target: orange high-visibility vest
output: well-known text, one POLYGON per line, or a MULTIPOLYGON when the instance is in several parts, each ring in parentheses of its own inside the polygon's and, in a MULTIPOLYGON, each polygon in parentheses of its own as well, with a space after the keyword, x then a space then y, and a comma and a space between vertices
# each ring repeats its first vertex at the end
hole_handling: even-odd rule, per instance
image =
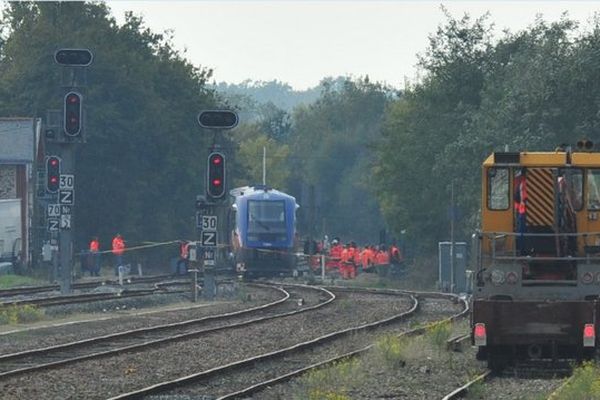
POLYGON ((123 239, 119 237, 115 237, 112 242, 112 250, 113 254, 118 255, 122 255, 124 252, 125 247, 123 239))
POLYGON ((99 250, 99 241, 97 240, 92 240, 90 243, 89 250, 92 252, 98 252, 99 250))

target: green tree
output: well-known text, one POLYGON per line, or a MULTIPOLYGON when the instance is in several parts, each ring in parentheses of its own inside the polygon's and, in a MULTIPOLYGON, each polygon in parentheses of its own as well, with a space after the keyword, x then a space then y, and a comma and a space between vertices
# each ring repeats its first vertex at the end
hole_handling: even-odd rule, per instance
POLYGON ((129 13, 123 26, 118 26, 105 3, 56 2, 8 3, 0 27, 4 34, 0 51, 0 108, 4 116, 22 115, 44 117, 47 109, 60 109, 62 94, 60 87, 61 70, 52 60, 54 50, 63 47, 89 47, 95 55, 94 64, 88 68, 88 84, 82 88, 86 110, 85 133, 87 144, 77 145, 77 230, 79 246, 85 246, 90 235, 97 234, 107 243, 113 234, 119 230, 132 244, 142 240, 166 240, 189 236, 192 231, 193 200, 202 187, 205 164, 198 156, 198 150, 207 147, 207 140, 200 133, 194 118, 200 109, 214 107, 215 95, 205 86, 212 71, 191 64, 172 48, 169 34, 158 34, 145 27, 142 19, 129 13))

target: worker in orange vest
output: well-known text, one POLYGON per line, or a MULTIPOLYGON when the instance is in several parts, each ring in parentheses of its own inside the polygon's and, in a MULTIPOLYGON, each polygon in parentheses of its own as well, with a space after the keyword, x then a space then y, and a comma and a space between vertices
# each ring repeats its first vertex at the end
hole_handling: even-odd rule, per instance
POLYGON ((380 276, 386 276, 389 268, 390 259, 389 258, 389 254, 385 246, 386 245, 381 245, 375 257, 375 263, 377 271, 380 276))
POLYGON ((188 269, 189 257, 189 242, 184 240, 180 240, 180 257, 178 261, 177 260, 176 271, 176 275, 181 275, 180 268, 183 265, 184 268, 183 273, 186 273, 188 269))
POLYGON ((527 187, 526 168, 522 168, 515 173, 514 182, 514 208, 515 208, 517 232, 516 243, 517 249, 521 255, 525 254, 525 239, 524 235, 527 229, 526 224, 527 198, 528 200, 527 187))
POLYGON ((348 242, 343 248, 340 258, 340 264, 339 269, 342 279, 350 279, 350 267, 352 264, 352 253, 350 249, 350 245, 348 242))
POLYGON ((334 238, 332 242, 332 246, 330 250, 328 259, 326 265, 327 269, 340 269, 340 264, 341 254, 343 250, 343 247, 339 241, 339 238, 334 238))
POLYGON ((402 255, 400 251, 400 250, 394 242, 390 248, 390 261, 392 273, 395 275, 400 275, 402 271, 402 267, 401 269, 403 259, 402 255))
POLYGON ((89 245, 90 257, 90 264, 89 262, 90 274, 92 276, 100 276, 100 259, 99 248, 100 246, 98 237, 94 236, 91 241, 89 245))
POLYGON ((125 243, 121 235, 118 232, 117 235, 113 238, 112 243, 112 252, 115 257, 115 275, 119 276, 118 275, 118 267, 123 265, 123 256, 125 249, 125 243))
POLYGON ((361 266, 362 264, 363 271, 368 271, 373 267, 374 261, 374 256, 375 254, 371 245, 366 245, 364 249, 360 254, 361 266))

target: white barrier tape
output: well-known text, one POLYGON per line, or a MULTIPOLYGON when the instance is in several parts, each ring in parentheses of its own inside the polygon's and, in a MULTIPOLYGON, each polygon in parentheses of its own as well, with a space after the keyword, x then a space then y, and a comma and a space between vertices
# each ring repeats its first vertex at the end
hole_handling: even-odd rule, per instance
MULTIPOLYGON (((135 250, 164 246, 173 244, 181 242, 179 240, 172 240, 174 241, 160 242, 156 243, 156 242, 149 244, 130 247, 123 248, 123 253, 135 250)), ((106 254, 113 253, 112 249, 107 250, 99 251, 93 253, 89 251, 77 253, 75 255, 98 254, 106 254)))

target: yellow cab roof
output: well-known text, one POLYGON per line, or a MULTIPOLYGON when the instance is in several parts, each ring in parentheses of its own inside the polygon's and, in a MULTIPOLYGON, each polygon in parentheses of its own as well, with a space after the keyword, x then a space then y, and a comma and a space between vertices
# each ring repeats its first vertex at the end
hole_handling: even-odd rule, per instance
MULTIPOLYGON (((487 167, 497 165, 510 165, 526 167, 562 166, 566 164, 567 156, 567 152, 522 152, 518 153, 510 153, 515 155, 519 155, 519 163, 495 163, 495 157, 493 152, 484 162, 483 165, 487 167)), ((598 160, 600 163, 600 153, 598 160)))
MULTIPOLYGON (((565 152, 522 152, 518 153, 511 153, 515 155, 519 154, 519 163, 495 163, 494 153, 487 157, 483 164, 484 167, 488 167, 496 165, 510 165, 528 167, 550 167, 554 166, 556 167, 565 166, 567 158, 565 152)), ((573 152, 571 155, 571 166, 576 167, 600 167, 600 153, 590 152, 573 152)))

